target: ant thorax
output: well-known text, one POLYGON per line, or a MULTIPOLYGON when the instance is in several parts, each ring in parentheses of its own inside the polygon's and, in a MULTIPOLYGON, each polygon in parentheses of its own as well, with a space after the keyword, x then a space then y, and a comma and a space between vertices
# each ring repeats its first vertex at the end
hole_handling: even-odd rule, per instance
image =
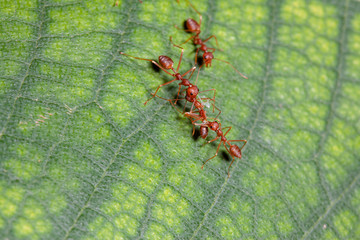
MULTIPOLYGON (((180 73, 176 73, 175 76, 177 80, 185 80, 185 79, 183 79, 180 73)), ((175 71, 173 70, 175 72, 175 71)), ((186 80, 188 80, 186 79, 186 80)))
POLYGON ((185 86, 193 87, 193 86, 188 79, 182 79, 182 83, 181 84, 185 86))
POLYGON ((199 37, 195 37, 194 40, 194 44, 197 45, 202 45, 203 46, 204 45, 202 41, 199 37))

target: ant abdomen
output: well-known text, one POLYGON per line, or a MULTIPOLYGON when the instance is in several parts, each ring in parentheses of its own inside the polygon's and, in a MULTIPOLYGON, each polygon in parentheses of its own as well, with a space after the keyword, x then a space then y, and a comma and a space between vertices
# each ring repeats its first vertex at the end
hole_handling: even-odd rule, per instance
POLYGON ((160 55, 159 57, 159 61, 160 65, 166 69, 172 69, 173 67, 174 62, 173 61, 171 58, 164 55, 160 55))
POLYGON ((200 129, 200 136, 204 139, 207 137, 208 133, 208 127, 206 126, 201 126, 200 129))
POLYGON ((240 148, 236 145, 231 145, 230 150, 231 155, 235 156, 233 157, 241 158, 242 156, 240 148))
POLYGON ((186 28, 191 31, 193 32, 200 31, 200 26, 194 19, 190 18, 186 20, 186 28))

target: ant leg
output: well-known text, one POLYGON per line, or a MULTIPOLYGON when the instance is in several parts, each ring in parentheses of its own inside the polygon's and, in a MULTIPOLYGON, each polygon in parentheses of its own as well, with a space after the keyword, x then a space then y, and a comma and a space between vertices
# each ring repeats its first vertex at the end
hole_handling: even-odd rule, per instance
POLYGON ((216 58, 212 59, 215 60, 216 60, 227 63, 228 64, 237 72, 238 72, 239 75, 246 79, 248 79, 248 77, 247 77, 241 73, 231 64, 227 61, 216 58))
POLYGON ((161 97, 157 95, 155 96, 155 94, 154 93, 150 94, 154 96, 152 97, 156 97, 164 100, 171 102, 169 103, 172 103, 173 107, 174 106, 172 102, 174 100, 180 100, 184 100, 184 98, 180 98, 180 99, 179 98, 175 99, 168 99, 161 97))
POLYGON ((175 109, 181 114, 183 114, 175 105, 172 100, 183 100, 184 99, 171 99, 171 100, 162 98, 163 97, 156 96, 158 97, 165 100, 168 100, 175 109))
POLYGON ((205 144, 207 144, 217 140, 219 137, 218 135, 216 138, 215 136, 215 138, 211 140, 206 142, 205 144))
POLYGON ((195 125, 193 125, 193 130, 192 135, 194 135, 195 131, 195 125))
POLYGON ((220 51, 220 48, 218 42, 218 41, 215 35, 213 35, 208 38, 202 41, 203 43, 206 42, 212 38, 214 38, 216 42, 216 44, 220 51))
POLYGON ((172 76, 174 76, 174 74, 172 74, 165 69, 155 61, 150 59, 141 58, 132 56, 128 54, 122 53, 124 52, 118 52, 121 54, 135 59, 148 61, 151 62, 161 69, 168 74, 172 76))
MULTIPOLYGON (((186 91, 186 89, 183 89, 181 92, 181 96, 182 94, 182 93, 186 91)), ((185 93, 184 97, 186 95, 185 93)))
POLYGON ((223 130, 227 128, 229 128, 229 131, 228 129, 224 135, 225 136, 226 136, 228 132, 232 129, 231 125, 230 127, 226 127, 221 130, 223 130))
POLYGON ((208 100, 213 101, 212 106, 213 104, 213 111, 214 113, 214 108, 216 108, 220 113, 218 114, 219 116, 221 112, 221 110, 216 107, 214 103, 216 102, 215 99, 216 93, 216 89, 207 89, 209 90, 200 91, 198 94, 209 91, 214 91, 214 93, 213 98, 199 98, 202 100, 208 100))
POLYGON ((205 64, 206 66, 205 62, 199 67, 199 71, 205 64))
POLYGON ((184 113, 186 108, 187 102, 189 101, 185 101, 184 108, 183 112, 181 113, 184 113))
MULTIPOLYGON (((212 103, 213 107, 214 108, 216 108, 219 112, 217 116, 214 118, 217 119, 221 113, 221 110, 220 109, 216 107, 214 103, 212 103)), ((214 113, 214 109, 213 110, 214 113)))
POLYGON ((167 101, 171 103, 170 104, 176 109, 177 112, 178 110, 178 113, 183 114, 183 112, 182 112, 177 108, 173 102, 173 100, 177 100, 175 101, 180 100, 186 100, 184 98, 180 99, 182 98, 178 99, 180 98, 174 99, 168 99, 158 96, 156 96, 156 97, 167 101))
POLYGON ((232 127, 225 127, 225 128, 222 128, 222 131, 224 131, 224 129, 228 129, 224 135, 225 137, 227 133, 231 130, 232 127), (228 129, 229 128, 229 129, 228 129))
POLYGON ((192 121, 192 123, 195 127, 195 123, 198 121, 201 121, 201 117, 196 117, 198 118, 194 118, 192 121))
MULTIPOLYGON (((192 111, 192 113, 196 113, 194 114, 199 113, 199 110, 196 109, 195 111, 192 111)), ((199 118, 200 120, 200 117, 199 118)))
POLYGON ((199 115, 189 112, 185 112, 184 115, 189 118, 193 118, 195 120, 192 120, 192 123, 193 125, 196 121, 200 120, 200 119, 199 115))
POLYGON ((217 156, 218 152, 222 142, 220 142, 217 148, 217 150, 214 156, 205 161, 206 162, 202 165, 201 169, 203 169, 204 165, 210 160, 217 156))
MULTIPOLYGON (((195 82, 194 86, 195 85, 196 86, 199 75, 200 71, 200 68, 199 68, 195 82)), ((195 62, 195 64, 196 64, 196 63, 195 62)))
POLYGON ((196 11, 199 16, 199 26, 201 26, 202 18, 202 16, 200 12, 187 0, 187 1, 192 8, 196 11))
MULTIPOLYGON (((176 97, 178 98, 180 93, 181 88, 181 84, 180 82, 179 87, 178 93, 176 97)), ((177 101, 177 99, 174 104, 176 105, 177 101)))
POLYGON ((247 142, 247 140, 228 140, 228 142, 244 142, 243 146, 239 149, 242 150, 246 144, 247 142))
MULTIPOLYGON (((195 65, 192 69, 193 69, 188 79, 192 79, 191 78, 196 69, 195 65)), ((185 76, 185 75, 184 74, 184 76, 185 76)))
MULTIPOLYGON (((226 131, 226 133, 224 134, 224 138, 227 134, 233 128, 230 126, 230 127, 225 127, 225 128, 222 128, 223 131, 224 131, 224 129, 230 128, 226 131)), ((231 145, 227 139, 226 143, 228 143, 231 146, 231 145)), ((230 152, 229 152, 230 153, 230 152)), ((231 154, 230 154, 231 155, 231 154)))
POLYGON ((145 102, 144 105, 146 105, 149 101, 155 97, 157 93, 160 88, 173 82, 177 80, 178 79, 174 79, 166 83, 159 85, 154 94, 151 94, 154 96, 152 97, 145 102))
MULTIPOLYGON (((200 126, 208 126, 206 124, 202 123, 195 123, 197 122, 193 123, 193 125, 200 126)), ((207 143, 206 141, 203 145, 203 146, 207 144, 207 143)), ((199 118, 199 120, 200 120, 200 119, 199 118)))
POLYGON ((179 70, 180 65, 182 60, 184 49, 181 47, 173 43, 172 38, 172 36, 170 36, 170 42, 174 45, 172 46, 177 47, 181 49, 181 53, 178 65, 176 72, 180 71, 179 70))
POLYGON ((232 157, 233 159, 230 164, 228 168, 228 179, 230 176, 230 168, 233 163, 235 159, 234 157, 230 152, 225 143, 224 141, 224 145, 226 149, 232 157))
POLYGON ((214 91, 214 93, 213 98, 207 98, 215 102, 216 89, 207 89, 209 90, 200 91, 199 93, 207 92, 210 91, 214 91))
MULTIPOLYGON (((190 36, 187 40, 186 39, 183 43, 179 44, 180 46, 186 43, 195 37, 197 35, 194 35, 190 36)), ((193 32, 195 31, 185 30, 184 31, 189 32, 193 32)), ((176 26, 174 26, 180 30, 183 30, 181 29, 180 29, 176 26)))
MULTIPOLYGON (((190 113, 192 113, 192 110, 194 106, 195 101, 194 103, 193 101, 191 108, 190 109, 190 113)), ((185 111, 185 106, 184 108, 184 113, 185 111)))
MULTIPOLYGON (((192 124, 196 125, 198 124, 195 124, 196 122, 201 120, 202 119, 200 115, 196 114, 193 112, 185 112, 184 115, 189 118, 192 118, 192 124)), ((197 111, 196 113, 198 113, 197 111)))
POLYGON ((194 70, 195 72, 196 67, 195 66, 193 67, 185 73, 181 75, 183 77, 187 75, 188 73, 192 71, 192 72, 189 78, 190 79, 193 74, 194 70))

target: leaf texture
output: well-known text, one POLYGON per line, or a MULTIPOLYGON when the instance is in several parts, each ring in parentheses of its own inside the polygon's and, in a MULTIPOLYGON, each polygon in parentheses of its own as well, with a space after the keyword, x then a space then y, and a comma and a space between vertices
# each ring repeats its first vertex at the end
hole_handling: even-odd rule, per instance
MULTIPOLYGON (((15 1, 5 0, 0 3, 0 233, 1 239, 357 239, 360 234, 360 1, 259 0, 201 1, 192 2, 203 16, 201 37, 205 38, 215 33, 222 51, 215 51, 215 57, 228 61, 247 76, 248 80, 240 78, 230 66, 214 60, 212 67, 201 70, 197 83, 201 90, 216 88, 216 104, 222 111, 220 118, 223 126, 232 126, 228 139, 248 139, 242 159, 235 162, 231 169, 231 177, 227 178, 229 157, 224 149, 201 170, 202 163, 216 153, 217 143, 203 146, 204 140, 192 136, 192 124, 165 101, 156 98, 143 106, 158 85, 170 80, 170 76, 155 70, 149 62, 136 60, 120 55, 119 50, 143 58, 157 59, 158 55, 168 55, 177 63, 181 52, 170 44, 169 37, 179 44, 191 35, 175 28, 183 26, 184 20, 190 17, 198 21, 199 15, 186 3, 166 0, 118 1, 119 7, 114 7, 112 1, 61 0, 57 1, 33 0, 15 1)), ((185 50, 180 72, 186 72, 194 63, 194 45, 183 44, 185 50)), ((161 89, 158 94, 165 98, 172 98, 178 89, 175 83, 161 89)), ((213 38, 208 44, 217 47, 213 38)))

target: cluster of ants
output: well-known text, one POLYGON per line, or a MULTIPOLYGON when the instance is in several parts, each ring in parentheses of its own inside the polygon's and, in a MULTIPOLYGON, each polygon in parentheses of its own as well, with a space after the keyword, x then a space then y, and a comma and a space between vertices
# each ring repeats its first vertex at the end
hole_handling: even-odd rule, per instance
POLYGON ((242 155, 241 151, 248 141, 244 140, 228 140, 226 137, 232 127, 228 127, 222 128, 218 118, 222 111, 215 106, 216 89, 211 89, 200 92, 198 87, 196 85, 197 80, 202 66, 210 67, 213 60, 218 60, 228 64, 241 76, 247 79, 247 77, 242 74, 233 66, 228 62, 214 57, 215 48, 209 48, 206 44, 211 38, 215 38, 218 47, 218 42, 215 35, 213 35, 204 40, 200 39, 202 16, 200 13, 190 2, 187 3, 194 9, 199 16, 199 23, 191 18, 187 19, 185 23, 186 27, 186 32, 193 33, 186 41, 179 45, 174 44, 170 36, 170 40, 173 46, 181 49, 181 53, 176 71, 174 68, 174 62, 170 57, 163 55, 159 56, 158 62, 148 59, 136 57, 120 52, 120 54, 136 59, 148 61, 152 63, 169 75, 171 75, 174 79, 158 86, 151 98, 144 103, 145 106, 149 101, 155 97, 163 99, 171 103, 171 104, 175 109, 186 117, 190 119, 193 126, 193 136, 195 132, 195 126, 200 126, 199 134, 204 140, 208 135, 209 129, 217 134, 214 139, 210 140, 205 143, 210 143, 220 139, 215 155, 205 161, 201 168, 210 160, 216 157, 218 154, 221 144, 223 144, 227 151, 231 155, 232 160, 228 169, 228 179, 230 176, 230 168, 236 158, 240 159, 242 155), (194 45, 197 46, 195 57, 195 63, 193 67, 183 74, 178 73, 183 56, 184 49, 180 46, 186 43, 192 39, 194 45), (175 81, 181 81, 179 84, 179 89, 175 99, 166 99, 156 95, 161 87, 172 83, 175 81), (199 50, 203 52, 202 58, 203 63, 199 68, 195 84, 191 83, 189 79, 191 78, 196 68, 199 50), (204 101, 210 102, 213 107, 213 112, 217 109, 219 112, 215 118, 208 118, 204 106, 204 101), (214 93, 213 98, 199 97, 199 93, 207 92, 212 90, 214 93), (186 100, 184 110, 181 111, 175 106, 179 100, 186 100), (182 86, 187 88, 183 90, 187 93, 184 98, 179 98, 182 86), (188 101, 192 104, 190 111, 186 112, 186 104, 188 101), (241 148, 231 142, 244 142, 241 148), (191 75, 188 79, 184 78, 189 74, 191 75), (170 69, 173 73, 169 73, 170 69), (225 133, 223 131, 227 129, 225 133))

